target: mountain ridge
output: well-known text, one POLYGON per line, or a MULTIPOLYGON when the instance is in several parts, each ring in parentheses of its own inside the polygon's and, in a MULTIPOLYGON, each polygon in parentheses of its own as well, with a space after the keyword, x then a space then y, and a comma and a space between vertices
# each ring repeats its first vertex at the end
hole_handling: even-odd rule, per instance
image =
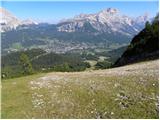
POLYGON ((9 11, 4 8, 0 7, 0 16, 2 17, 0 22, 1 26, 1 32, 9 31, 13 29, 16 29, 18 26, 23 25, 27 25, 38 24, 38 23, 34 21, 29 19, 23 20, 22 20, 18 18, 13 14, 9 11))
MULTIPOLYGON (((85 22, 89 22, 92 26, 95 29, 102 32, 106 32, 107 30, 104 28, 109 27, 113 27, 113 25, 116 25, 112 23, 116 23, 118 22, 126 24, 126 22, 129 26, 133 26, 133 24, 138 27, 133 28, 133 31, 137 31, 140 29, 137 24, 139 23, 137 22, 141 22, 141 24, 145 24, 146 21, 150 21, 150 19, 148 15, 139 16, 134 18, 132 18, 123 14, 121 14, 119 10, 115 8, 106 8, 108 9, 104 9, 96 13, 90 14, 80 14, 68 19, 62 20, 58 23, 57 24, 57 25, 62 24, 68 22, 72 22, 77 21, 76 27, 83 27, 84 23, 85 22), (99 24, 96 24, 96 22, 99 22, 99 24), (100 27, 102 27, 103 26, 102 30, 100 27), (110 22, 113 21, 115 22, 110 22), (116 20, 118 21, 115 21, 116 20), (120 20, 122 21, 119 21, 120 20)), ((17 26, 24 25, 26 25, 37 24, 35 25, 39 24, 31 19, 21 20, 14 15, 10 12, 4 8, 1 7, 0 9, 0 13, 2 17, 1 23, 2 27, 1 31, 4 32, 9 30, 16 29, 17 26), (5 29, 5 25, 7 26, 5 29)), ((58 27, 57 30, 61 32, 74 32, 77 30, 71 30, 73 29, 68 30, 63 28, 63 25, 62 27, 58 27)), ((114 28, 107 32, 116 31, 120 30, 121 29, 114 28)), ((116 24, 119 25, 121 24, 116 24)))
POLYGON ((113 33, 111 32, 116 32, 130 36, 135 35, 135 33, 141 29, 139 26, 138 22, 141 22, 141 26, 143 26, 144 25, 146 21, 150 21, 149 16, 141 16, 134 18, 132 18, 128 16, 121 14, 119 10, 114 8, 106 8, 108 9, 101 10, 101 11, 94 14, 83 14, 77 15, 74 17, 73 18, 64 20, 58 23, 58 25, 61 25, 56 29, 61 32, 74 32, 79 31, 80 27, 81 29, 85 23, 88 23, 95 29, 99 32, 103 33, 104 32, 113 33))

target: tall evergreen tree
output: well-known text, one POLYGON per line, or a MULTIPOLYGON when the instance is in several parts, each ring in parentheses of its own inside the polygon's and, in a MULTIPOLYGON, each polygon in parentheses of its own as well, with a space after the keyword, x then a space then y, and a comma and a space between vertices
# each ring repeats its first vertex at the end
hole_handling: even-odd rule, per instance
POLYGON ((28 74, 32 74, 33 73, 33 69, 30 61, 29 60, 28 56, 26 54, 22 53, 20 56, 20 64, 22 67, 23 74, 28 75, 28 74))

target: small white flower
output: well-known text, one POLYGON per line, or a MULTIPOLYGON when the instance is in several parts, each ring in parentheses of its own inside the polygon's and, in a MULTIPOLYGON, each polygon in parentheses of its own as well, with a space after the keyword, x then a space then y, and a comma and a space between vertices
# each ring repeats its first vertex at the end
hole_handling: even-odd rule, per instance
POLYGON ((115 114, 113 113, 115 112, 111 112, 111 115, 115 114))

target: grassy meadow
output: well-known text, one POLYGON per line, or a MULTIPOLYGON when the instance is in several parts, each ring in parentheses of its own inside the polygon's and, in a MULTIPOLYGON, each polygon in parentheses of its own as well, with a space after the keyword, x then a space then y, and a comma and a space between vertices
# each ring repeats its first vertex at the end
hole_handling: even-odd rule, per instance
POLYGON ((149 119, 158 118, 159 110, 158 106, 159 106, 158 100, 159 96, 159 82, 158 60, 152 61, 139 63, 122 67, 115 68, 103 70, 88 71, 80 72, 58 72, 44 73, 23 77, 11 79, 2 80, 2 118, 147 118, 149 119))

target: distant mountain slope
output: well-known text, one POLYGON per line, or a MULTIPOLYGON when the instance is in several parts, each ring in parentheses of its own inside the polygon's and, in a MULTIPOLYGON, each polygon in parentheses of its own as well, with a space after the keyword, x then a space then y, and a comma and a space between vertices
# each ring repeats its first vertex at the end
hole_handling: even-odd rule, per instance
POLYGON ((155 59, 159 57, 159 16, 156 16, 154 20, 151 25, 148 21, 146 24, 146 27, 140 33, 134 37, 127 49, 123 54, 117 61, 115 64, 115 66, 119 66, 123 65, 140 61, 144 60, 155 59))
MULTIPOLYGON (((106 49, 115 45, 119 47, 128 44, 133 37, 137 33, 144 28, 145 22, 151 19, 146 15, 144 15, 136 18, 132 18, 121 13, 117 9, 109 8, 94 14, 82 14, 75 17, 71 19, 64 20, 57 24, 30 24, 33 22, 30 20, 26 21, 22 21, 18 24, 15 23, 16 27, 14 29, 6 22, 3 27, 10 26, 11 28, 6 31, 2 33, 2 53, 9 53, 13 51, 17 51, 26 49, 36 48, 40 48, 48 52, 64 53, 73 50, 77 50, 92 49, 101 48, 106 49)), ((10 18, 11 15, 5 14, 5 18, 6 17, 10 18)))
POLYGON ((12 13, 5 9, 1 7, 0 8, 0 16, 2 17, 0 21, 1 27, 0 31, 3 32, 8 31, 14 29, 15 29, 19 26, 21 25, 25 25, 38 24, 32 20, 29 19, 25 20, 21 20, 14 15, 12 13))
POLYGON ((91 30, 97 33, 97 32, 104 33, 102 32, 109 33, 113 34, 112 33, 124 35, 129 36, 135 35, 135 33, 136 33, 142 29, 146 21, 149 20, 149 16, 147 15, 141 16, 136 18, 132 18, 121 13, 118 9, 112 8, 108 8, 94 14, 82 14, 78 15, 71 19, 68 19, 63 21, 58 24, 58 31, 69 32, 83 31, 86 26, 86 24, 88 25, 87 27, 91 30))

